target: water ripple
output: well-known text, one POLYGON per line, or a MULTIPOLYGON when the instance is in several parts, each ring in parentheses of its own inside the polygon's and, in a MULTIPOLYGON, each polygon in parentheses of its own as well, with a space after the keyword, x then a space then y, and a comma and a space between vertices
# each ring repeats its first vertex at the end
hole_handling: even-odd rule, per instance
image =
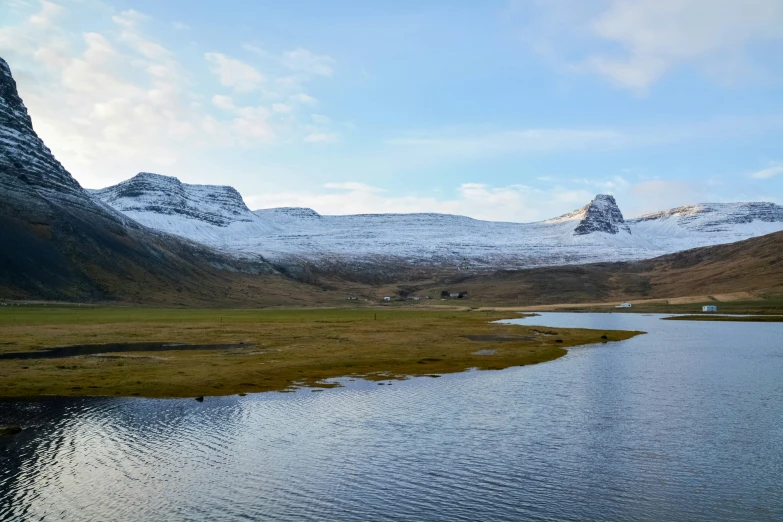
POLYGON ((477 372, 397 382, 391 387, 345 380, 346 388, 315 393, 269 393, 241 397, 209 398, 201 404, 191 400, 69 399, 0 403, 0 423, 14 421, 25 425, 24 433, 0 440, 0 520, 138 520, 502 520, 783 520, 783 363, 780 325, 661 322, 656 317, 547 314, 534 320, 543 325, 641 329, 652 333, 625 342, 572 350, 567 357, 547 364, 494 372, 477 372))

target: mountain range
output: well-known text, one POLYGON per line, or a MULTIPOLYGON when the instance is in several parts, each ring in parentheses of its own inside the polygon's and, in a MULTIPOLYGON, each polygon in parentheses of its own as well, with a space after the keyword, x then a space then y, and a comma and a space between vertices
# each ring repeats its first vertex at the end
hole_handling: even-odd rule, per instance
POLYGON ((150 228, 192 240, 241 258, 260 255, 282 265, 306 262, 321 267, 352 266, 365 271, 376 265, 456 268, 464 270, 514 269, 608 261, 640 260, 697 247, 728 243, 783 230, 783 207, 770 203, 731 203, 690 205, 626 220, 612 195, 600 195, 580 209, 565 215, 537 223, 518 223, 483 221, 463 216, 431 213, 403 214, 321 215, 309 208, 276 208, 251 211, 233 187, 184 184, 175 178, 151 173, 142 173, 115 186, 91 192, 97 201, 150 228))
POLYGON ((601 195, 574 212, 535 224, 482 221, 463 216, 438 214, 377 214, 329 216, 304 208, 249 209, 236 189, 223 186, 188 185, 174 178, 145 172, 117 185, 99 190, 85 190, 57 160, 36 133, 7 63, 0 57, 0 298, 81 301, 105 301, 184 306, 253 306, 332 303, 350 294, 375 299, 380 284, 472 278, 487 285, 512 285, 512 293, 522 288, 553 289, 566 284, 566 273, 579 272, 584 298, 606 298, 606 281, 649 281, 642 285, 626 284, 610 295, 646 296, 665 275, 653 280, 643 270, 668 274, 679 267, 677 260, 624 263, 700 247, 744 241, 716 248, 720 259, 712 264, 712 249, 692 250, 699 263, 690 263, 679 279, 685 289, 690 272, 708 261, 710 274, 731 273, 734 277, 721 283, 726 288, 763 288, 770 271, 779 271, 783 224, 783 208, 770 203, 700 204, 673 209, 626 220, 612 195, 601 195), (757 266, 760 261, 739 254, 754 251, 764 252, 764 267, 757 266), (604 262, 571 269, 561 266, 604 262), (741 274, 764 274, 763 280, 741 274), (737 265, 731 256, 746 260, 737 265))
POLYGON ((287 296, 295 292, 317 299, 316 290, 290 281, 280 282, 276 269, 263 258, 239 259, 199 243, 148 228, 91 196, 55 158, 33 129, 32 122, 20 97, 8 64, 0 57, 0 298, 80 301, 117 301, 186 305, 290 302, 287 296))

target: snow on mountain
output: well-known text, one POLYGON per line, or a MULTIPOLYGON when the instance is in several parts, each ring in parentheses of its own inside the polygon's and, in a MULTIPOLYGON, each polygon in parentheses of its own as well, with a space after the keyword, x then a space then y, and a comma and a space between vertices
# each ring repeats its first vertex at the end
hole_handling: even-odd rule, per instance
POLYGON ((83 213, 97 219, 106 219, 114 225, 138 227, 137 224, 113 208, 96 201, 86 192, 54 156, 34 130, 32 121, 24 104, 18 93, 16 83, 6 61, 0 57, 0 200, 3 210, 16 217, 28 216, 32 220, 47 223, 53 208, 65 209, 69 212, 83 213))
POLYGON ((697 205, 644 216, 626 222, 613 196, 599 195, 585 207, 571 213, 539 223, 517 223, 482 221, 463 216, 431 213, 408 214, 321 215, 311 209, 287 207, 249 211, 236 191, 227 187, 184 185, 174 178, 150 174, 141 174, 119 185, 94 192, 95 197, 148 226, 176 234, 240 255, 260 254, 277 261, 305 260, 316 263, 401 261, 408 264, 465 267, 519 268, 523 267, 641 259, 694 247, 731 242, 783 229, 783 207, 768 203, 697 205))
POLYGON ((238 243, 268 236, 276 232, 276 228, 250 211, 245 204, 240 194, 233 187, 183 184, 177 178, 150 173, 140 173, 134 177, 109 188, 90 191, 95 199, 121 212, 127 216, 148 227, 174 234, 225 250, 234 250, 238 243))
POLYGON ((6 62, 0 57, 0 174, 0 187, 22 198, 21 193, 33 190, 48 194, 56 199, 67 198, 75 201, 82 200, 94 205, 84 193, 82 188, 63 167, 34 131, 31 119, 23 102, 17 93, 16 83, 6 62))
POLYGON ((546 224, 552 224, 573 221, 580 221, 574 229, 575 235, 586 235, 595 232, 604 232, 610 234, 617 234, 621 232, 630 233, 630 229, 626 224, 623 216, 613 196, 609 195, 598 195, 592 202, 573 212, 545 221, 546 224))
MULTIPOLYGON (((223 287, 233 274, 275 274, 274 268, 262 258, 237 259, 201 245, 144 227, 116 208, 123 198, 105 194, 113 206, 85 191, 53 155, 36 133, 7 63, 0 57, 0 291, 6 297, 31 299, 107 300, 120 298, 137 302, 141 299, 166 301, 168 295, 176 295, 175 299, 192 299, 214 303, 214 289, 219 288, 222 297, 230 294, 223 287)), ((219 191, 211 188, 193 196, 199 210, 187 218, 210 227, 221 224, 222 212, 230 214, 241 203, 248 220, 258 220, 241 202, 241 197, 231 188, 218 197, 219 191)), ((148 191, 148 187, 141 191, 125 193, 125 204, 148 191)), ((177 180, 169 177, 170 185, 164 192, 174 195, 177 180)), ((136 210, 149 211, 150 205, 136 210)), ((167 200, 160 208, 169 206, 167 200)))

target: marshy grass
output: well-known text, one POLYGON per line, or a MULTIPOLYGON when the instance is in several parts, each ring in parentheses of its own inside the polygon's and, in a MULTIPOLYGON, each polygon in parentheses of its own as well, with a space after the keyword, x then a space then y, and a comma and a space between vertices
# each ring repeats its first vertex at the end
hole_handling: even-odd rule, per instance
POLYGON ((565 354, 570 346, 629 339, 640 332, 561 329, 543 334, 535 327, 491 323, 520 315, 507 312, 347 309, 309 310, 202 310, 47 307, 17 306, 0 309, 0 353, 26 351, 70 345, 146 342, 167 342, 205 344, 247 344, 239 349, 146 352, 50 359, 0 361, 0 396, 88 395, 162 397, 189 397, 283 390, 301 386, 329 387, 329 379, 346 376, 382 380, 460 372, 471 368, 495 370, 553 360, 565 354), (470 341, 471 336, 497 337, 504 342, 470 341), (489 348, 495 351, 490 356, 475 352, 489 348))

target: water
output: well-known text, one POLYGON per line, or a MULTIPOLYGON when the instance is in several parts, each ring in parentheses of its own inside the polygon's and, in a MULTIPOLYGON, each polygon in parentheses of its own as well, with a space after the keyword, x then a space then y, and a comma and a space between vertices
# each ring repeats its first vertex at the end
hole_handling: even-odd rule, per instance
POLYGON ((254 348, 255 344, 193 344, 158 342, 145 342, 141 343, 119 343, 65 346, 36 351, 0 353, 0 360, 9 359, 41 359, 64 358, 78 356, 97 355, 126 352, 150 352, 196 350, 229 350, 249 348, 254 348))
POLYGON ((547 314, 523 322, 557 328, 567 326, 645 330, 651 333, 624 342, 572 349, 565 358, 536 366, 417 379, 382 386, 357 380, 342 389, 261 394, 204 400, 76 399, 0 404, 0 425, 14 419, 29 427, 21 434, 0 440, 0 520, 471 520, 783 520, 783 325, 774 323, 726 323, 659 321, 658 317, 632 314, 547 314))

